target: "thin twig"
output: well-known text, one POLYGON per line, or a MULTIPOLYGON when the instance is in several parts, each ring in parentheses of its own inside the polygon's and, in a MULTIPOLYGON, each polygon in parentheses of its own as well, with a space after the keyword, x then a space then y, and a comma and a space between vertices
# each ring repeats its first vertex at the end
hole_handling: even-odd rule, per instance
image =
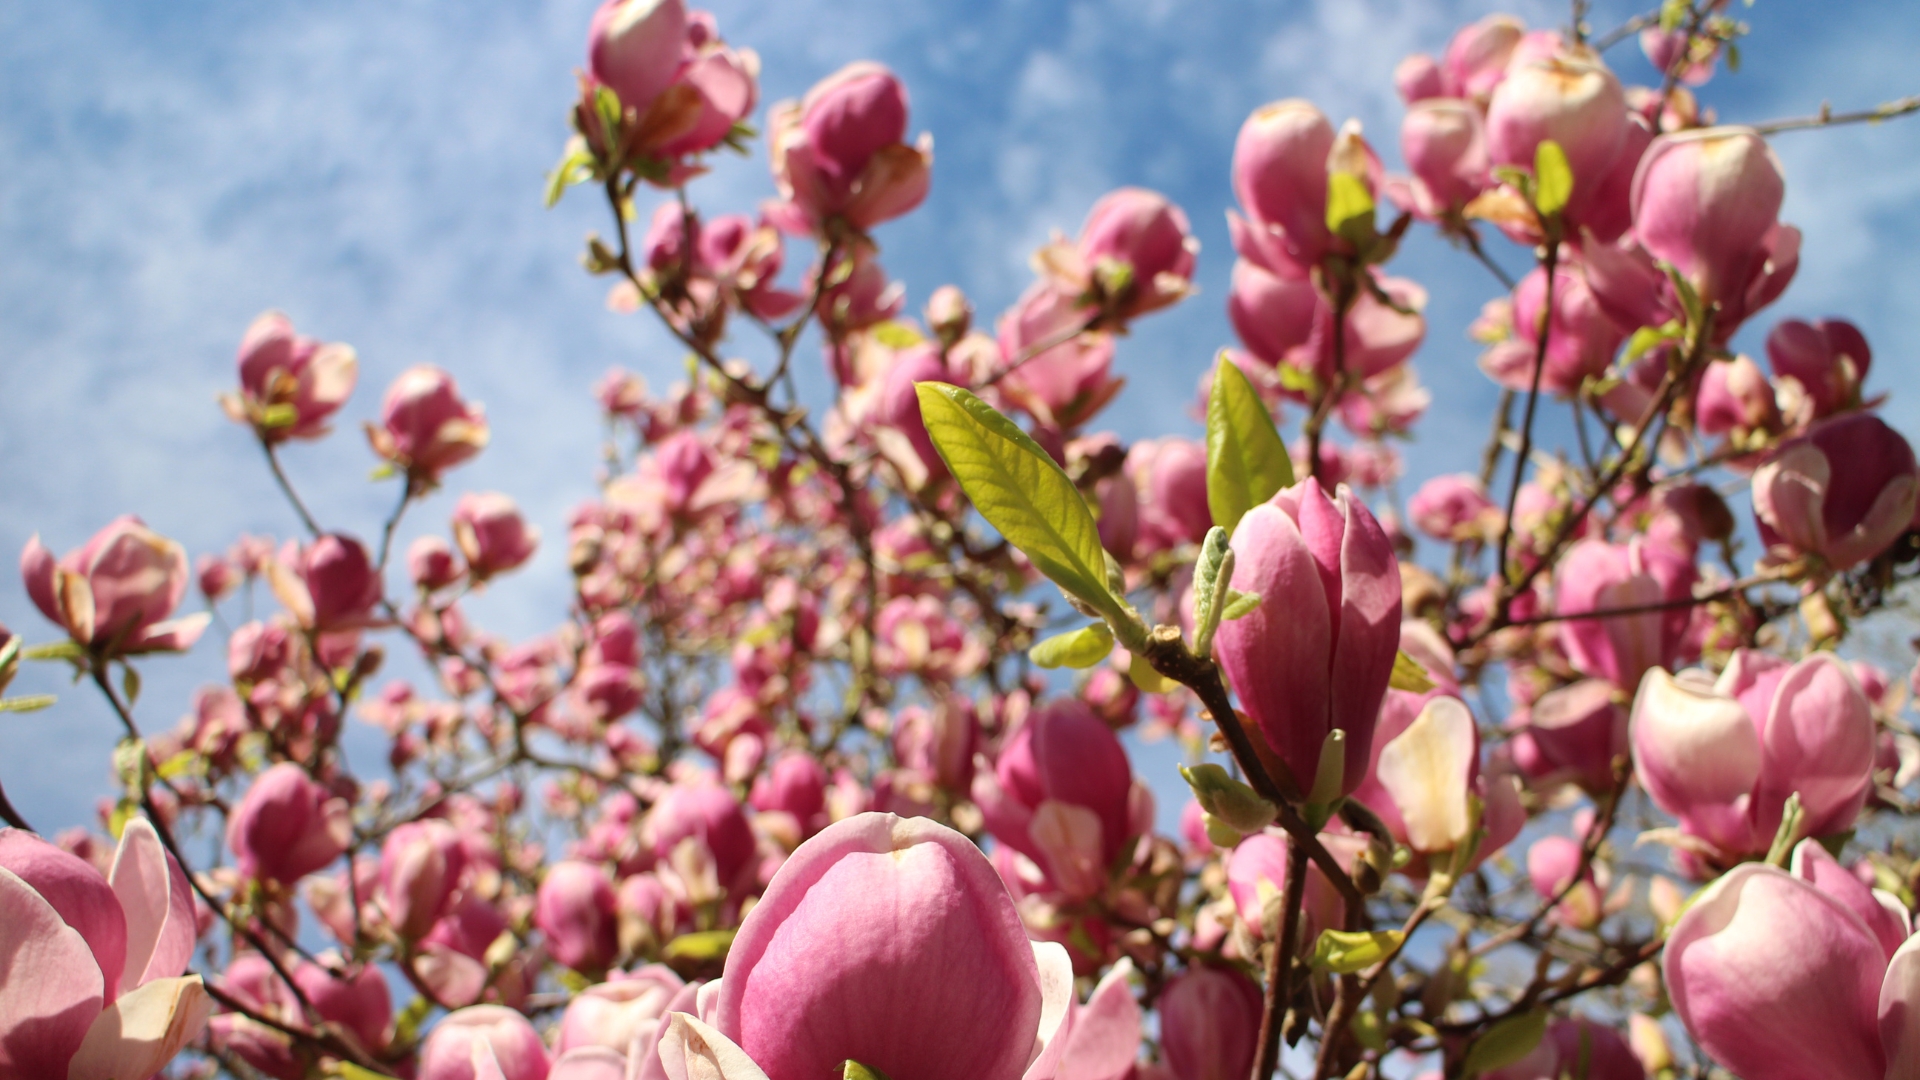
POLYGON ((1516 454, 1505 510, 1503 525, 1497 548, 1496 574, 1503 583, 1508 575, 1508 558, 1518 497, 1525 477, 1532 441, 1532 432, 1542 378, 1547 359, 1553 321, 1552 315, 1559 249, 1554 237, 1549 237, 1542 262, 1545 272, 1545 294, 1537 337, 1532 374, 1520 430, 1520 445, 1516 454))
POLYGON ((273 476, 303 524, 313 537, 318 538, 324 533, 298 495, 284 472, 277 456, 277 452, 274 444, 263 438, 259 440, 273 476))
POLYGON ((1833 113, 1829 104, 1823 104, 1820 112, 1812 116, 1777 120, 1754 125, 1752 129, 1764 136, 1789 131, 1804 130, 1858 123, 1875 123, 1920 112, 1920 94, 1889 101, 1867 110, 1838 114, 1833 113))
POLYGON ((4 821, 12 827, 31 832, 36 832, 11 804, 6 795, 3 787, 0 787, 0 821, 4 821))
POLYGON ((1279 1064, 1281 1039, 1286 1015, 1292 998, 1294 959, 1299 947, 1298 937, 1308 861, 1297 838, 1287 839, 1288 864, 1282 899, 1282 920, 1266 968, 1266 993, 1260 1029, 1257 1055, 1251 1076, 1253 1080, 1270 1080, 1279 1064))

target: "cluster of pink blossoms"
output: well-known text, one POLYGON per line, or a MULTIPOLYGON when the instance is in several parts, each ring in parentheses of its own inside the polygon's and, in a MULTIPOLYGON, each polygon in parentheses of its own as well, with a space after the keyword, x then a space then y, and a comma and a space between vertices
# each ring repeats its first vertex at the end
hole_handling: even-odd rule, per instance
POLYGON ((960 288, 936 289, 916 311, 882 264, 874 230, 926 199, 934 159, 892 71, 853 62, 764 120, 777 198, 752 212, 704 213, 693 200, 708 154, 751 147, 760 61, 681 0, 606 0, 593 16, 570 139, 548 196, 585 184, 606 196, 617 235, 587 245, 615 312, 650 312, 690 359, 690 377, 661 391, 618 367, 593 390, 607 423, 605 469, 591 497, 543 531, 505 493, 464 492, 443 528, 397 541, 405 515, 489 444, 488 414, 436 366, 398 371, 364 434, 400 505, 354 533, 325 525, 285 477, 279 455, 326 436, 352 400, 362 358, 269 312, 245 331, 224 413, 251 433, 290 505, 288 538, 248 537, 200 560, 128 515, 61 557, 35 537, 20 569, 53 639, 33 646, 0 627, 0 693, 28 661, 64 664, 106 698, 125 728, 100 825, 42 840, 0 794, 0 1077, 406 1077, 435 1080, 1265 1080, 1273 1076, 1643 1080, 1721 1065, 1750 1080, 1907 1077, 1920 1065, 1920 969, 1911 931, 1920 873, 1909 825, 1920 754, 1901 681, 1867 647, 1920 574, 1920 464, 1878 413, 1866 335, 1849 321, 1769 316, 1797 270, 1801 233, 1778 219, 1787 182, 1764 127, 1721 126, 1697 96, 1744 30, 1719 0, 1676 1, 1607 36, 1489 16, 1397 68, 1404 175, 1303 99, 1253 108, 1230 160, 1233 348, 1194 362, 1207 436, 1125 440, 1097 423, 1124 386, 1117 347, 1134 321, 1192 297, 1200 250, 1186 212, 1155 191, 1123 186, 1034 254, 1034 282, 985 330, 960 288), (1502 396, 1481 473, 1429 478, 1401 505, 1394 485, 1430 400, 1409 363, 1426 337, 1425 290, 1387 268, 1417 226, 1484 262, 1498 289, 1471 330, 1502 396), (470 622, 468 600, 530 564, 546 541, 571 571, 566 621, 517 641, 470 622), (147 731, 137 672, 222 630, 230 679, 202 689, 177 728, 147 731), (1191 792, 1167 835, 1154 796, 1178 788, 1131 753, 1156 738, 1175 742, 1191 792), (832 379, 832 400, 807 407, 788 377, 810 334, 832 379), (1602 56, 1635 28, 1660 85, 1626 86, 1602 56), (377 730, 385 763, 347 762, 348 724, 377 730), (734 355, 742 331, 767 333, 771 367, 734 355), (1734 349, 1748 323, 1766 366, 1734 349))

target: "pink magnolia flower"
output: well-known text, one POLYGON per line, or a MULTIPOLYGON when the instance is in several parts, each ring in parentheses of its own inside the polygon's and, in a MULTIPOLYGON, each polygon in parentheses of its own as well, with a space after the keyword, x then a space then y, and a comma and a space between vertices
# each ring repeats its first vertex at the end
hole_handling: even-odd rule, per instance
POLYGON ((1199 964, 1187 968, 1166 982, 1158 1002, 1162 1048, 1174 1080, 1240 1080, 1250 1073, 1257 1047, 1264 1003, 1259 986, 1236 969, 1199 964))
POLYGON ((1782 408, 1798 424, 1816 420, 1859 404, 1862 386, 1871 365, 1872 352, 1862 333, 1852 323, 1837 319, 1824 319, 1812 324, 1796 319, 1785 320, 1775 326, 1766 339, 1766 352, 1773 372, 1784 390, 1791 383, 1797 406, 1782 408))
MULTIPOLYGON (((1623 546, 1596 539, 1582 541, 1571 548, 1555 572, 1555 613, 1568 616, 1681 601, 1691 596, 1697 572, 1690 557, 1665 545, 1636 538, 1623 546)), ((1559 641, 1573 667, 1584 675, 1606 679, 1622 689, 1637 687, 1643 674, 1653 667, 1672 667, 1683 655, 1691 610, 1677 603, 1674 607, 1601 617, 1569 617, 1559 621, 1559 641)))
POLYGON ((1842 1080, 1883 1080, 1910 1075, 1920 1062, 1920 947, 1909 935, 1907 912, 1889 895, 1871 892, 1809 839, 1795 849, 1791 873, 1759 862, 1742 864, 1712 884, 1689 907, 1670 933, 1663 966, 1668 994, 1687 1029, 1716 1060, 1749 1080, 1790 1080, 1814 1075, 1842 1080))
POLYGON ((1597 795, 1613 788, 1613 760, 1629 754, 1629 713, 1618 697, 1619 689, 1605 679, 1588 679, 1545 693, 1529 705, 1514 711, 1508 724, 1515 730, 1509 744, 1515 766, 1532 782, 1543 786, 1570 780, 1597 795))
POLYGON ((554 1048, 559 1055, 585 1047, 603 1047, 625 1054, 636 1039, 650 1036, 677 995, 687 986, 682 978, 665 965, 649 964, 634 972, 584 990, 572 997, 562 1018, 554 1048))
POLYGON ((1124 469, 1135 490, 1139 532, 1135 542, 1149 551, 1169 550, 1184 544, 1198 544, 1213 524, 1206 494, 1206 450, 1198 441, 1171 437, 1137 442, 1128 451, 1124 469))
MULTIPOLYGON (((1245 836, 1227 856, 1226 867, 1228 890, 1240 919, 1255 938, 1266 939, 1273 924, 1279 923, 1280 900, 1287 874, 1288 858, 1286 839, 1274 829, 1245 836)), ((1321 930, 1340 926, 1344 901, 1318 864, 1309 866, 1303 907, 1307 928, 1302 944, 1307 949, 1321 930)), ((1344 866, 1359 849, 1362 842, 1354 838, 1323 833, 1320 838, 1344 866)))
POLYGON ((1511 15, 1491 14, 1459 30, 1450 41, 1441 61, 1445 92, 1450 96, 1472 99, 1484 103, 1505 78, 1515 50, 1526 34, 1524 24, 1511 15))
POLYGON ((1009 403, 1033 416, 1039 424, 1064 433, 1083 425, 1109 403, 1126 382, 1111 375, 1114 344, 1105 332, 1073 332, 1087 323, 1074 298, 1045 280, 1035 282, 999 321, 998 336, 1003 365, 1015 365, 998 384, 1009 403))
POLYGON ((364 964, 352 974, 344 977, 336 975, 317 964, 302 961, 293 971, 293 981, 313 1004, 313 1011, 351 1032, 364 1048, 376 1051, 385 1048, 393 1033, 393 998, 387 989, 387 979, 374 964, 364 964))
POLYGON ((1287 277, 1273 272, 1244 257, 1234 263, 1227 309, 1236 333, 1250 354, 1269 367, 1277 367, 1312 338, 1319 309, 1326 305, 1312 281, 1305 276, 1287 277))
POLYGON ((1649 671, 1632 706, 1631 735, 1638 781, 1659 806, 1679 819, 1680 829, 1729 860, 1767 850, 1778 829, 1788 795, 1798 793, 1804 811, 1803 834, 1823 837, 1849 829, 1870 791, 1876 731, 1871 708, 1849 669, 1830 653, 1817 652, 1792 665, 1776 656, 1738 649, 1717 681, 1708 683, 1703 673, 1685 672, 1676 677, 1657 669, 1649 671))
POLYGON ((1774 388, 1751 358, 1741 355, 1727 361, 1710 363, 1702 374, 1695 402, 1696 429, 1704 436, 1731 435, 1737 439, 1778 430, 1781 419, 1774 388))
POLYGON ((519 567, 532 557, 539 540, 539 529, 528 525, 511 498, 500 493, 468 493, 462 495, 455 506, 452 524, 453 535, 472 575, 477 581, 519 567))
POLYGON ((989 861, 964 836, 932 821, 868 813, 839 822, 800 846, 777 872, 733 941, 709 1020, 672 1012, 658 1052, 670 1080, 716 1075, 731 1080, 804 1080, 838 1072, 849 1059, 889 1076, 942 1080, 1037 1080, 1056 1075, 1073 999, 1072 976, 1065 950, 1056 944, 1030 942, 1013 903, 989 861))
POLYGON ((1452 474, 1427 480, 1408 502, 1408 515, 1415 527, 1432 538, 1446 542, 1488 539, 1499 526, 1504 517, 1487 495, 1485 488, 1472 474, 1452 474))
POLYGON ((376 610, 383 596, 382 583, 367 549, 355 538, 342 534, 326 534, 298 550, 290 567, 276 562, 268 567, 268 577, 275 593, 302 626, 323 632, 361 629, 379 623, 376 610))
POLYGON ((1785 191, 1779 162, 1760 136, 1746 128, 1719 126, 1660 136, 1648 147, 1633 180, 1630 197, 1633 226, 1629 238, 1619 246, 1600 243, 1583 244, 1587 280, 1602 308, 1625 330, 1657 325, 1685 315, 1656 259, 1674 265, 1706 303, 1719 305, 1713 331, 1716 341, 1726 341, 1745 320, 1778 297, 1797 271, 1801 233, 1777 220, 1785 191))
POLYGON ((710 13, 686 10, 683 0, 606 0, 595 13, 589 29, 587 75, 582 81, 582 101, 575 111, 575 125, 602 155, 612 150, 591 97, 601 86, 614 92, 632 125, 622 149, 669 164, 663 175, 649 175, 648 180, 665 185, 682 182, 703 170, 681 159, 714 148, 733 134, 735 124, 749 116, 757 102, 759 59, 751 49, 732 49, 720 38, 710 13))
POLYGON ((221 405, 233 421, 250 424, 264 441, 275 443, 291 439, 317 439, 328 433, 327 421, 351 395, 357 376, 357 355, 350 345, 323 342, 295 333, 290 319, 278 312, 269 311, 256 318, 246 331, 237 355, 240 392, 221 395, 221 405))
POLYGON ((1078 899, 1093 895, 1105 884, 1108 868, 1135 834, 1132 810, 1133 779, 1124 748, 1109 728, 1081 700, 1068 698, 1038 707, 1004 747, 992 773, 977 773, 972 792, 997 840, 1033 860, 1057 888, 1078 899))
POLYGON ((1199 245, 1182 210, 1155 191, 1129 187, 1110 192, 1093 205, 1075 245, 1058 238, 1035 255, 1042 271, 1065 291, 1083 298, 1100 309, 1103 316, 1118 324, 1177 302, 1194 291, 1191 282, 1199 245))
POLYGON ((1874 414, 1856 413, 1825 420, 1801 436, 1780 445, 1754 475, 1752 488, 1757 528, 1772 557, 1817 556, 1832 570, 1842 570, 1877 556, 1910 527, 1920 492, 1920 468, 1907 441, 1874 414))
POLYGON ((551 1059, 532 1024, 519 1013, 499 1005, 475 1005, 448 1013, 428 1034, 420 1054, 418 1080, 547 1080, 551 1059))
POLYGON ((445 588, 459 580, 465 574, 465 568, 451 547, 444 540, 434 536, 421 536, 408 546, 407 561, 409 574, 417 587, 430 592, 445 588))
POLYGON ((391 925, 405 938, 416 939, 425 935, 453 906, 467 863, 463 842, 455 826, 442 819, 427 819, 401 825, 388 834, 382 848, 379 869, 380 897, 391 925))
POLYGON ((137 818, 128 821, 106 877, 85 861, 20 829, 0 829, 0 966, 0 1072, 8 1076, 104 1080, 153 1076, 204 1028, 212 1004, 199 976, 184 976, 196 941, 194 902, 186 878, 149 823, 137 818))
POLYGON ((713 862, 721 889, 744 885, 754 870, 757 843, 740 804, 727 789, 711 779, 674 786, 650 811, 642 827, 642 838, 658 859, 667 860, 682 843, 690 843, 713 862))
POLYGON ((125 515, 111 522, 84 545, 57 560, 35 535, 22 552, 21 569, 28 596, 45 616, 65 629, 74 641, 115 656, 154 651, 184 651, 203 633, 212 616, 206 612, 171 620, 192 579, 183 547, 149 530, 137 516, 125 515))
POLYGON ((1231 545, 1237 558, 1232 587, 1262 597, 1255 612, 1219 626, 1218 655, 1245 712, 1304 794, 1314 782, 1323 745, 1332 729, 1346 732, 1345 771, 1338 791, 1349 794, 1365 776, 1378 712, 1399 644, 1401 607, 1400 567, 1383 530, 1363 504, 1343 488, 1330 500, 1316 480, 1308 479, 1249 512, 1235 531, 1231 545))
POLYGON ((597 82, 615 91, 623 105, 643 115, 681 72, 688 16, 683 0, 606 0, 595 12, 589 29, 588 71, 597 82))
POLYGON ((929 478, 939 479, 947 476, 947 468, 934 445, 921 416, 915 386, 921 382, 952 383, 957 380, 938 348, 929 342, 905 349, 895 357, 883 383, 877 410, 877 419, 903 435, 929 478))
POLYGON ((1260 107, 1243 124, 1235 144, 1232 173, 1235 194, 1247 217, 1228 212, 1236 249, 1271 272, 1301 278, 1337 243, 1325 222, 1328 179, 1327 163, 1335 142, 1335 130, 1319 109, 1304 99, 1288 99, 1260 107))
POLYGON ((1687 86, 1701 86, 1710 80, 1720 48, 1719 43, 1706 35, 1689 34, 1682 28, 1664 30, 1656 25, 1641 30, 1639 41, 1643 52, 1651 64, 1664 75, 1672 74, 1687 86), (1701 56, 1700 45, 1709 45, 1711 49, 1701 56))
POLYGON ((776 105, 769 119, 769 146, 775 180, 783 201, 767 208, 768 217, 787 232, 824 234, 835 219, 861 231, 914 209, 924 199, 930 184, 932 141, 924 134, 914 146, 906 143, 908 103, 906 90, 890 70, 869 61, 851 64, 814 86, 800 102, 776 105))
POLYGON ((1066 1039, 1055 1080, 1128 1080, 1136 1067, 1143 1034, 1142 1010, 1134 997, 1130 980, 1135 971, 1131 961, 1123 957, 1098 981, 1085 1004, 1074 1003, 1066 1028, 1066 1039))
POLYGON ((598 865, 577 860, 563 860, 549 868, 538 890, 533 915, 534 924, 544 936, 549 950, 560 964, 584 972, 603 972, 614 959, 618 949, 615 894, 610 880, 598 865))
POLYGON ((265 770, 255 779, 228 819, 227 842, 243 875, 291 884, 331 863, 345 851, 352 834, 348 804, 308 777, 301 767, 288 761, 265 770))
POLYGON ((826 802, 827 775, 824 767, 809 753, 793 751, 782 755, 753 785, 749 800, 756 810, 781 812, 791 815, 801 827, 811 832, 823 818, 826 802))
POLYGON ((1605 312, 1595 298, 1571 249, 1563 249, 1567 256, 1553 278, 1552 316, 1545 320, 1547 278, 1544 267, 1537 267, 1523 278, 1513 294, 1511 337, 1494 345, 1481 359, 1481 368, 1508 389, 1529 390, 1543 326, 1547 326, 1547 346, 1540 387, 1566 398, 1578 392, 1586 379, 1604 374, 1627 335, 1605 312))
POLYGON ((1595 199, 1625 140, 1628 114, 1625 94, 1617 78, 1591 55, 1568 50, 1527 62, 1517 59, 1492 94, 1486 116, 1487 141, 1491 164, 1533 170, 1538 146, 1549 138, 1561 144, 1575 181, 1564 213, 1576 223, 1595 199))
POLYGON ((391 385, 383 401, 381 426, 367 425, 367 435, 374 452, 418 485, 432 487, 446 470, 477 455, 487 444, 491 435, 481 405, 466 403, 449 373, 431 365, 419 365, 407 370, 391 385))
POLYGON ((1411 107, 1400 128, 1402 154, 1412 175, 1408 208, 1429 221, 1457 215, 1493 182, 1484 122, 1478 109, 1464 100, 1434 96, 1411 107))

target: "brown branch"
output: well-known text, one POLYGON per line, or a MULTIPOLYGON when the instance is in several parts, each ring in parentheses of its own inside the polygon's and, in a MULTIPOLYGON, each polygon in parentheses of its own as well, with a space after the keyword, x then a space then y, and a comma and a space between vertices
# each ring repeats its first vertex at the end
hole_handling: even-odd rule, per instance
POLYGON ((1818 113, 1812 116, 1777 120, 1753 125, 1753 130, 1764 136, 1788 131, 1805 130, 1859 123, 1875 123, 1920 112, 1920 95, 1914 95, 1885 102, 1870 109, 1848 113, 1833 114, 1830 104, 1824 103, 1818 113))
POLYGON ((1509 552, 1515 511, 1531 453, 1533 428, 1541 383, 1551 337, 1554 289, 1558 266, 1559 249, 1556 235, 1548 235, 1543 262, 1546 289, 1536 344, 1532 375, 1520 429, 1520 444, 1517 450, 1506 504, 1502 530, 1497 547, 1496 574, 1502 582, 1507 581, 1509 552))
POLYGON ((1260 1028, 1257 1054, 1251 1076, 1253 1080, 1270 1080, 1279 1065, 1281 1039, 1286 1015, 1292 999, 1294 960, 1299 948, 1298 936, 1305 891, 1305 880, 1308 861, 1297 838, 1289 837, 1287 841, 1288 864, 1282 899, 1282 920, 1266 966, 1266 993, 1260 1028))

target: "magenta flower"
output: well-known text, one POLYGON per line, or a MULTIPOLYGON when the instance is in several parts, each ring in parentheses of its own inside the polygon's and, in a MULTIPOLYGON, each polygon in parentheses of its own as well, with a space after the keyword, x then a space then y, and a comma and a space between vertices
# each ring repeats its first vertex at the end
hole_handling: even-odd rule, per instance
POLYGON ((1307 479, 1246 514, 1233 535, 1232 548, 1237 558, 1232 587, 1262 597, 1254 613, 1221 625, 1216 639, 1219 658, 1247 716, 1304 793, 1316 776, 1322 747, 1332 729, 1346 732, 1345 768, 1339 793, 1351 793, 1366 775, 1373 732, 1399 643, 1401 614, 1400 569, 1385 532, 1364 505, 1344 488, 1331 500, 1315 480, 1307 479))
POLYGON ((108 1080, 152 1077, 204 1028, 212 1004, 199 976, 184 976, 196 939, 194 903, 186 878, 147 821, 137 818, 128 821, 106 878, 86 862, 23 830, 0 828, 0 1073, 10 1077, 67 1077, 71 1080, 108 1080))
POLYGON ((206 612, 171 620, 192 579, 185 551, 180 545, 149 530, 137 516, 125 515, 111 522, 81 547, 56 560, 36 535, 26 545, 20 563, 28 595, 43 614, 66 630, 75 642, 115 656, 154 651, 184 651, 204 632, 211 616, 206 612))

